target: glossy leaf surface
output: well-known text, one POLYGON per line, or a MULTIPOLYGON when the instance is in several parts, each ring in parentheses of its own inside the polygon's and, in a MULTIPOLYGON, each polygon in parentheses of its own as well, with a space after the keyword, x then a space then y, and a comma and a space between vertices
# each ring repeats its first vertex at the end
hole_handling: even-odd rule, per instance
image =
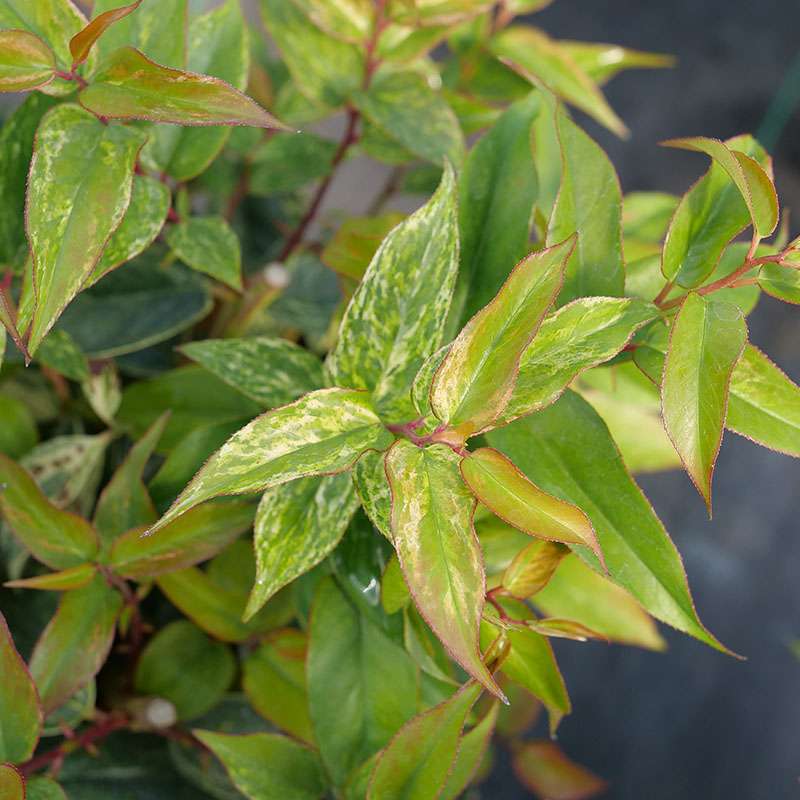
POLYGON ((553 247, 532 254, 517 265, 494 299, 470 320, 453 343, 434 377, 430 395, 431 405, 436 416, 465 439, 487 428, 505 408, 517 377, 520 359, 561 287, 566 263, 575 244, 573 237, 553 247))
POLYGON ((727 407, 729 381, 747 340, 747 328, 740 311, 730 304, 691 293, 683 303, 673 325, 662 380, 662 405, 665 427, 693 482, 711 510, 711 478, 721 442, 727 407))
POLYGON ((392 492, 391 528, 393 540, 408 587, 420 612, 454 659, 469 673, 498 696, 503 696, 482 661, 478 646, 478 628, 484 603, 485 581, 481 551, 471 523, 475 502, 463 483, 458 470, 458 457, 448 447, 437 445, 421 449, 406 440, 399 440, 386 455, 386 472, 392 492))

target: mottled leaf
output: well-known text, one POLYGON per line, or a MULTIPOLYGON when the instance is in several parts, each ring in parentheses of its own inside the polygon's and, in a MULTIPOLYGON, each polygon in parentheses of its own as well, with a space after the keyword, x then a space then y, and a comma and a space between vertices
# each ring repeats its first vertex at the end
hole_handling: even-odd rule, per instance
POLYGON ((174 254, 187 265, 224 283, 235 289, 241 289, 241 256, 239 240, 236 234, 223 217, 194 217, 184 220, 169 228, 166 234, 166 239, 174 254))
POLYGON ((258 713, 291 735, 313 745, 313 733, 308 708, 306 681, 306 663, 307 637, 302 631, 289 628, 271 633, 268 639, 247 657, 243 664, 242 686, 249 700, 258 713))
POLYGON ((35 685, 22 658, 17 651, 4 617, 0 613, 0 673, 2 677, 0 684, 0 762, 22 763, 31 756, 39 739, 42 725, 42 717, 35 685))
POLYGON ((116 573, 124 577, 139 580, 186 568, 211 558, 251 527, 255 511, 252 504, 241 502, 207 503, 192 509, 149 536, 144 535, 145 527, 134 528, 115 541, 109 557, 109 563, 116 573))
POLYGON ((529 97, 513 104, 471 150, 464 165, 460 183, 459 201, 460 261, 459 275, 451 314, 456 330, 492 299, 513 267, 529 250, 530 223, 532 210, 538 193, 538 182, 531 147, 531 125, 541 108, 540 99, 533 92, 529 97))
POLYGON ((257 575, 245 613, 246 619, 254 614, 281 588, 309 570, 325 558, 338 544, 357 507, 357 501, 350 476, 346 474, 318 477, 307 477, 267 490, 259 505, 255 523, 254 544, 257 566, 257 575))
POLYGON ((113 640, 116 622, 122 606, 122 599, 118 592, 109 586, 104 576, 98 574, 84 587, 63 593, 57 613, 42 633, 34 649, 30 662, 30 670, 39 692, 43 710, 47 712, 59 707, 66 699, 92 679, 105 661, 113 640))
POLYGON ((366 118, 399 143, 417 156, 438 165, 446 159, 456 165, 461 162, 464 152, 463 136, 456 116, 445 100, 417 71, 389 71, 379 74, 372 82, 367 90, 356 92, 353 96, 353 102, 366 118))
POLYGON ((84 62, 87 58, 93 46, 109 27, 133 12, 141 5, 142 0, 137 0, 131 4, 113 9, 96 15, 92 21, 70 39, 69 46, 73 61, 73 69, 84 62))
POLYGON ((533 338, 545 314, 561 288, 566 263, 576 242, 572 237, 558 245, 533 253, 516 266, 494 299, 470 320, 455 340, 434 377, 430 395, 431 405, 436 416, 450 427, 461 440, 487 429, 506 407, 516 381, 521 356, 533 338))
POLYGON ((396 731, 414 715, 416 709, 417 673, 409 655, 348 599, 331 579, 326 579, 318 588, 311 617, 307 666, 309 706, 314 733, 324 762, 335 784, 342 785, 353 770, 387 744, 396 731))
POLYGON ((79 102, 94 114, 111 119, 137 119, 157 122, 199 126, 220 125, 248 125, 253 127, 283 129, 283 125, 246 95, 220 79, 162 66, 150 60, 134 47, 123 47, 107 59, 88 87, 79 93, 79 102))
POLYGON ((354 217, 346 220, 338 229, 321 254, 321 258, 325 265, 344 276, 360 281, 383 239, 404 219, 404 215, 396 212, 389 212, 378 216, 368 217, 354 217))
POLYGON ((61 510, 48 499, 28 472, 5 456, 0 454, 0 510, 15 535, 37 560, 56 570, 78 565, 93 558, 98 553, 98 538, 91 525, 76 514, 61 510))
POLYGON ((153 529, 157 529, 199 503, 221 495, 262 491, 304 476, 341 472, 349 468, 363 451, 372 448, 383 450, 391 444, 393 437, 383 426, 372 408, 365 392, 334 388, 311 392, 294 403, 264 414, 236 433, 209 460, 153 529))
MULTIPOLYGON (((592 521, 612 579, 628 591, 655 617, 721 650, 728 651, 700 624, 688 587, 685 573, 678 553, 646 498, 630 477, 604 424, 588 404, 572 392, 566 392, 557 403, 542 411, 488 434, 489 443, 507 454, 528 477, 545 490, 580 507, 592 521)), ((591 565, 596 567, 596 560, 591 556, 591 565)))
POLYGON ((585 768, 568 759, 556 744, 546 741, 533 741, 522 744, 514 753, 512 763, 515 774, 524 785, 538 796, 552 800, 584 800, 604 792, 607 784, 585 768))
POLYGON ((628 132, 624 124, 608 104, 602 93, 569 53, 542 31, 533 27, 513 26, 502 31, 492 39, 490 47, 493 53, 505 61, 522 75, 535 83, 541 81, 553 92, 589 115, 619 136, 626 136, 628 132))
POLYGON ((68 303, 74 298, 93 271, 111 234, 119 227, 131 197, 134 162, 144 141, 143 134, 130 127, 103 124, 92 115, 72 104, 64 104, 48 112, 38 129, 35 150, 31 164, 26 205, 27 231, 33 257, 33 277, 36 294, 36 304, 30 328, 28 349, 33 353, 68 303))
POLYGON ((0 30, 0 92, 21 92, 43 87, 55 78, 55 58, 51 49, 37 36, 24 30, 0 30))
POLYGON ((449 699, 413 719, 402 728, 380 755, 372 772, 367 795, 368 800, 385 800, 402 797, 408 800, 424 800, 440 796, 449 776, 458 752, 462 729, 467 715, 480 694, 482 688, 477 684, 470 682, 449 699))
POLYGON ((372 523, 387 539, 391 540, 391 494, 385 472, 383 454, 372 450, 363 454, 356 463, 353 469, 353 480, 361 505, 372 523))
POLYGON ((703 497, 711 514, 711 484, 714 467, 722 438, 728 400, 728 389, 732 373, 747 341, 747 327, 741 312, 733 305, 693 293, 687 296, 673 324, 662 380, 662 410, 665 427, 693 482, 703 497))
POLYGON ((147 643, 136 664, 134 688, 141 694, 164 698, 173 704, 179 719, 190 719, 206 713, 219 701, 233 681, 236 671, 236 662, 229 648, 222 643, 214 642, 189 621, 175 621, 164 627, 147 643))
POLYGON ((485 579, 480 547, 472 525, 475 502, 458 473, 458 456, 443 444, 419 449, 407 440, 399 440, 386 455, 386 472, 392 492, 392 508, 391 527, 394 543, 408 587, 420 612, 454 659, 468 672, 498 696, 502 694, 481 659, 478 644, 478 628, 484 603, 485 579))
POLYGON ((574 379, 585 370, 609 360, 624 348, 638 329, 655 318, 659 312, 654 306, 634 299, 591 297, 576 300, 544 319, 534 339, 522 354, 519 365, 519 374, 507 406, 493 426, 499 427, 517 418, 541 409, 554 402, 574 379))
POLYGON ((292 402, 304 394, 319 388, 324 384, 322 365, 318 358, 303 348, 287 340, 267 337, 255 337, 244 339, 211 339, 187 343, 181 347, 181 352, 232 387, 266 408, 273 408, 292 402))
POLYGON ((415 416, 409 390, 414 376, 425 360, 439 346, 457 270, 458 248, 455 201, 456 188, 453 170, 448 166, 437 191, 428 203, 395 228, 384 240, 374 257, 344 316, 337 345, 329 358, 329 368, 334 380, 341 385, 372 389, 377 411, 393 422, 404 422, 415 416))
POLYGON ((568 549, 557 543, 544 541, 534 542, 521 549, 505 570, 502 577, 501 585, 503 589, 517 599, 524 600, 538 593, 547 586, 557 568, 565 556, 569 553, 568 549))

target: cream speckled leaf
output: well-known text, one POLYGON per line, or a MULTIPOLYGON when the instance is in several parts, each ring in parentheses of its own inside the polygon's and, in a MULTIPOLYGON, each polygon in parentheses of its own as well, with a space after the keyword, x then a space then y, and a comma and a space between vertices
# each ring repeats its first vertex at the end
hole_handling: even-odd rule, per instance
POLYGON ((335 548, 342 536, 358 504, 349 474, 334 475, 305 477, 273 488, 265 493, 259 505, 255 523, 254 544, 257 567, 257 575, 245 612, 245 619, 249 619, 281 588, 316 565, 335 548))
MULTIPOLYGON (((631 478, 603 422, 589 404, 568 390, 554 405, 486 435, 490 444, 508 455, 527 476, 546 491, 579 506, 592 521, 605 557, 610 577, 629 592, 655 617, 724 652, 729 652, 704 627, 697 616, 679 554, 643 493, 631 478)), ((584 549, 580 556, 596 569, 598 565, 594 556, 584 549)))
POLYGON ((199 503, 217 496, 262 491, 304 476, 334 473, 348 469, 363 451, 371 448, 386 449, 394 438, 381 423, 372 407, 367 392, 333 388, 311 392, 292 404, 267 412, 237 432, 210 458, 152 530, 156 530, 199 503))
POLYGON ((391 494, 384 467, 384 454, 371 450, 364 453, 356 463, 353 469, 353 481, 358 497, 365 512, 373 524, 385 537, 391 541, 391 494))
POLYGON ((284 130, 284 126, 249 97, 220 79, 161 66, 150 60, 135 48, 126 47, 120 49, 109 58, 88 87, 79 93, 79 102, 95 114, 111 119, 134 119, 193 126, 240 125, 284 130))
POLYGON ((455 175, 448 165, 437 191, 428 203, 395 228, 386 238, 376 253, 344 316, 337 345, 329 358, 329 367, 334 380, 339 385, 372 389, 377 410, 391 422, 404 422, 415 416, 410 390, 415 375, 425 360, 439 346, 458 268, 458 253, 455 175))
MULTIPOLYGON (((189 27, 187 69, 195 73, 213 76, 225 81, 240 91, 246 90, 249 67, 248 37, 239 0, 227 0, 222 5, 204 14, 194 16, 189 27)), ((229 129, 223 127, 210 129, 159 126, 154 128, 142 155, 143 163, 159 172, 165 172, 178 181, 187 181, 204 171, 219 153, 230 134, 229 129)))
POLYGON ((135 159, 145 139, 143 134, 131 128, 117 125, 105 125, 78 106, 66 103, 48 112, 39 128, 30 172, 26 202, 27 232, 33 256, 33 276, 36 300, 30 331, 29 351, 33 353, 68 303, 75 297, 95 267, 110 236, 119 227, 130 200, 135 159))
POLYGON ((455 340, 434 377, 430 395, 431 405, 436 416, 465 439, 487 428, 503 411, 510 397, 518 372, 520 357, 533 338, 545 314, 552 304, 562 285, 565 266, 575 245, 574 236, 557 245, 533 253, 516 266, 494 299, 470 320, 455 340))
POLYGON ((571 382, 583 371, 610 359, 623 349, 637 329, 658 316, 658 310, 650 304, 635 299, 621 298, 592 297, 578 299, 563 307, 543 321, 536 336, 521 356, 518 377, 507 406, 492 427, 499 427, 517 418, 540 409, 555 401, 571 382))
POLYGON ((269 409, 291 402, 306 393, 322 387, 324 383, 322 364, 315 355, 288 340, 268 337, 254 337, 243 339, 210 339, 188 343, 180 348, 181 352, 243 394, 269 409))
POLYGON ((485 579, 481 550, 471 522, 475 501, 461 479, 458 469, 459 457, 443 444, 420 449, 407 440, 398 440, 386 455, 386 470, 392 493, 392 536, 404 575, 418 609, 450 654, 466 671, 499 697, 503 695, 482 660, 478 645, 478 628, 484 603, 485 579))
POLYGON ((47 44, 34 34, 23 30, 1 30, 0 35, 0 92, 20 92, 42 87, 52 80, 55 74, 55 57, 47 44))
POLYGON ((241 249, 238 237, 225 219, 219 215, 207 217, 192 217, 170 227, 166 233, 167 243, 178 258, 193 269, 208 275, 236 289, 241 289, 241 249))
POLYGON ((747 327, 741 311, 731 304, 692 293, 683 302, 672 328, 662 381, 662 411, 665 427, 693 482, 711 510, 711 480, 722 437, 728 401, 728 392, 731 375, 747 341, 747 327))
POLYGON ((722 167, 739 190, 749 210, 751 219, 757 234, 762 238, 768 236, 774 231, 778 221, 778 198, 771 178, 757 161, 745 154, 731 149, 722 141, 705 137, 690 137, 670 140, 661 143, 667 146, 702 152, 708 155, 722 167))
POLYGON ((417 71, 392 71, 378 75, 372 82, 368 90, 356 92, 352 100, 364 116, 391 138, 419 157, 439 165, 446 159, 455 164, 460 164, 464 154, 464 141, 457 117, 441 94, 437 93, 417 71))
POLYGON ((622 192, 615 169, 605 153, 587 134, 568 117, 563 108, 550 99, 549 105, 554 115, 562 161, 562 179, 548 227, 547 244, 554 244, 577 231, 578 241, 568 263, 563 290, 559 298, 559 305, 578 297, 596 295, 623 296, 625 278, 622 251, 622 192))
POLYGON ((155 239, 162 229, 170 206, 171 196, 169 188, 159 180, 141 175, 134 175, 130 203, 120 225, 112 235, 88 281, 85 288, 92 285, 115 268, 129 261, 144 251, 155 239))

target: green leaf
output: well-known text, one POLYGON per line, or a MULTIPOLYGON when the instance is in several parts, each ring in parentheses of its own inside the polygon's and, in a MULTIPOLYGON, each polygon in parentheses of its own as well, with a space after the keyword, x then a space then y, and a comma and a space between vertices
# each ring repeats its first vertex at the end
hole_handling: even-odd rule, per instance
MULTIPOLYGON (((553 406, 488 434, 489 443, 507 454, 528 477, 545 490, 580 507, 592 521, 603 551, 611 578, 635 597, 650 614, 720 650, 728 652, 703 626, 697 616, 679 555, 649 503, 630 476, 603 422, 586 402, 572 392, 568 392, 553 406)), ((587 563, 596 568, 593 555, 587 563)))
POLYGON ((662 382, 662 410, 665 428, 682 460, 691 479, 703 497, 711 514, 711 483, 714 467, 721 443, 728 401, 728 389, 732 373, 747 341, 747 327, 740 309, 730 304, 691 292, 684 301, 672 327, 669 348, 666 358, 662 382))
MULTIPOLYGON (((5 422, 0 429, 0 453, 13 459, 17 459, 36 445, 39 438, 35 419, 31 413, 27 404, 17 398, 0 392, 0 417, 5 422)), ((2 350, 2 333, 0 333, 0 350, 2 350)))
POLYGON ((559 544, 545 541, 531 543, 519 551, 503 573, 501 585, 510 595, 520 600, 524 600, 538 593, 547 586, 557 568, 563 559, 570 552, 567 548, 559 544))
POLYGON ((15 535, 37 560, 56 570, 78 565, 93 558, 98 553, 98 538, 90 524, 77 515, 61 510, 51 503, 28 472, 5 456, 0 456, 0 509, 15 535))
POLYGON ((513 769, 519 780, 537 796, 550 798, 550 800, 583 800, 604 792, 607 787, 605 782, 583 767, 568 759, 555 743, 546 741, 533 741, 522 744, 513 754, 513 769))
POLYGON ((71 69, 72 59, 68 44, 70 38, 83 28, 86 23, 84 16, 73 3, 66 0, 37 0, 33 3, 29 0, 3 0, 0 10, 0 28, 15 29, 24 29, 35 35, 45 42, 55 53, 59 68, 67 70, 71 69))
MULTIPOLYGON (((156 62, 171 67, 182 68, 186 65, 188 0, 143 0, 136 12, 118 21, 104 33, 95 46, 100 64, 121 47, 132 45, 156 62)), ((93 12, 95 18, 120 6, 120 0, 95 0, 93 12)))
POLYGON ((303 11, 301 5, 293 0, 261 0, 260 7, 265 26, 280 50, 290 74, 297 87, 310 101, 325 106, 336 107, 342 104, 361 83, 364 72, 364 57, 361 48, 329 36, 319 29, 303 11))
POLYGON ((250 528, 253 522, 254 510, 252 504, 243 502, 207 503, 192 509, 184 515, 168 524, 153 535, 145 536, 143 527, 131 529, 115 541, 109 557, 109 564, 116 573, 124 577, 139 580, 186 568, 211 558, 250 528))
POLYGON ((420 449, 407 440, 398 440, 386 455, 386 472, 392 492, 392 531, 394 543, 406 581, 419 611, 456 661, 471 675, 501 698, 502 694, 482 661, 478 645, 478 628, 484 603, 485 581, 480 547, 472 525, 475 502, 458 473, 458 456, 443 444, 420 449))
POLYGON ((85 587, 64 592, 56 614, 41 635, 34 649, 30 662, 31 674, 37 686, 43 710, 47 712, 56 708, 93 678, 105 661, 113 640, 116 621, 122 607, 122 597, 109 586, 104 576, 98 574, 85 587))
POLYGON ((59 327, 68 332, 83 351, 92 358, 108 358, 134 352, 169 339, 207 315, 213 306, 205 280, 191 271, 177 265, 167 270, 159 267, 152 256, 146 255, 127 265, 124 270, 115 271, 89 290, 81 293, 64 313, 59 327))
POLYGON ((499 704, 494 702, 482 720, 468 732, 462 736, 457 755, 439 800, 456 800, 466 790, 480 766, 487 752, 494 732, 498 714, 499 704))
POLYGON ((267 196, 280 193, 295 191, 310 182, 326 176, 330 171, 334 155, 338 147, 337 143, 312 133, 276 133, 258 147, 252 155, 249 188, 250 193, 259 196, 267 196))
POLYGON ((318 564, 337 546, 357 507, 357 500, 350 476, 346 474, 318 477, 306 477, 271 489, 265 492, 259 505, 255 523, 254 544, 257 566, 257 575, 245 613, 246 618, 252 616, 280 589, 318 564))
POLYGON ((62 571, 42 574, 28 578, 9 581, 3 584, 8 587, 32 589, 50 591, 62 591, 80 588, 88 583, 97 571, 97 565, 87 562, 77 566, 68 568, 62 571))
POLYGON ((164 627, 147 643, 136 665, 134 688, 138 693, 167 699, 175 708, 179 720, 190 719, 206 713, 220 700, 233 681, 236 671, 236 662, 229 648, 225 645, 210 639, 189 621, 176 621, 164 627))
POLYGON ((162 66, 152 61, 134 47, 124 47, 112 54, 94 77, 90 85, 79 93, 79 103, 94 114, 111 119, 135 119, 192 126, 225 125, 248 125, 253 127, 283 129, 283 125, 246 95, 220 79, 162 66))
POLYGON ((659 311, 649 303, 627 298, 590 297, 576 300, 544 319, 534 339, 524 351, 520 360, 518 377, 507 405, 494 426, 499 427, 517 418, 541 409, 553 403, 579 374, 588 369, 611 359, 625 347, 637 330, 657 317, 659 311))
POLYGON ((453 429, 462 440, 486 429, 503 411, 510 398, 518 373, 520 358, 534 336, 545 314, 561 288, 566 263, 575 245, 575 237, 571 238, 551 248, 533 253, 516 266, 494 299, 470 320, 455 340, 435 375, 430 394, 431 406, 437 417, 453 429))
POLYGON ((193 217, 181 221, 167 230, 166 237, 167 242, 176 256, 187 265, 224 283, 235 289, 242 289, 240 240, 224 218, 216 216, 210 217, 193 217))
POLYGON ((157 419, 140 440, 133 446, 100 495, 94 514, 94 524, 103 542, 109 544, 122 534, 135 527, 149 525, 157 519, 157 513, 142 480, 143 472, 163 433, 170 414, 166 413, 157 419))
MULTIPOLYGON (((667 280, 675 280, 683 287, 692 288, 702 284, 715 267, 728 243, 751 222, 750 211, 739 189, 718 161, 714 159, 709 169, 689 190, 682 198, 670 223, 662 254, 662 271, 667 280)), ((726 148, 734 153, 742 153, 753 158, 763 169, 768 169, 769 156, 752 137, 744 135, 725 141, 726 148)))
POLYGON ((487 0, 390 0, 388 7, 389 17, 399 23, 424 27, 453 24, 466 21, 488 10, 492 3, 487 0))
POLYGON ((482 687, 470 681, 449 699, 413 719, 404 726, 380 755, 372 772, 367 795, 368 800, 381 800, 401 797, 410 800, 426 800, 440 795, 447 781, 457 755, 463 726, 467 715, 480 694, 482 687))
POLYGON ((661 143, 666 146, 706 153, 725 171, 736 186, 748 208, 755 232, 761 239, 771 235, 777 226, 779 212, 778 199, 772 179, 757 161, 744 153, 730 148, 722 141, 705 137, 690 137, 670 140, 661 143))
POLYGON ((307 670, 310 717, 322 758, 335 784, 339 787, 360 764, 387 744, 396 731, 415 714, 417 699, 417 672, 407 653, 346 598, 332 579, 326 579, 318 588, 311 616, 307 670))
POLYGON ((540 112, 540 99, 532 92, 528 97, 513 104, 471 150, 463 168, 459 192, 460 270, 451 315, 458 328, 494 297, 512 268, 529 250, 530 224, 532 209, 538 195, 538 182, 531 147, 532 122, 540 112))
POLYGON ((591 522, 581 509, 543 491, 533 483, 505 456, 492 448, 481 448, 467 454, 460 463, 461 474, 476 498, 498 516, 529 535, 552 541, 584 546, 592 550, 603 564, 603 557, 591 522))
POLYGON ((313 751, 281 735, 261 733, 239 736, 194 729, 193 734, 222 761, 231 779, 242 793, 252 800, 316 800, 324 795, 326 790, 326 779, 318 758, 313 751))
POLYGON ((92 48, 97 41, 112 25, 135 11, 141 4, 142 0, 137 0, 133 3, 98 14, 92 21, 70 39, 69 46, 73 61, 72 65, 73 70, 79 65, 86 61, 92 48))
POLYGON ((464 141, 457 118, 441 94, 436 92, 419 72, 410 71, 388 71, 377 75, 367 90, 355 92, 351 99, 363 115, 385 133, 415 155, 440 166, 445 159, 457 165, 464 157, 464 141))
MULTIPOLYGON (((192 19, 188 33, 188 53, 187 68, 193 73, 212 76, 226 82, 239 91, 246 90, 249 67, 249 55, 247 35, 239 0, 227 0, 222 5, 192 19)), ((147 166, 168 174, 177 181, 187 181, 203 172, 218 155, 231 133, 227 128, 214 128, 206 131, 192 127, 156 127, 142 154, 143 161, 147 166)))
POLYGON ((255 337, 244 339, 211 339, 187 343, 180 348, 181 352, 232 387, 267 409, 274 408, 292 402, 304 394, 319 388, 325 383, 321 361, 305 349, 287 340, 268 337, 255 337))
POLYGON ((574 233, 578 234, 577 244, 568 262, 563 289, 559 297, 559 305, 579 297, 597 295, 622 296, 625 280, 621 235, 622 193, 615 169, 602 149, 578 126, 571 121, 561 106, 555 105, 553 109, 562 159, 562 174, 560 186, 548 227, 547 242, 549 246, 574 233))
POLYGON ((151 245, 162 229, 170 207, 171 197, 169 188, 161 181, 141 175, 134 175, 130 203, 120 225, 112 235, 86 284, 85 289, 93 285, 112 270, 136 257, 151 245))
POLYGON ((676 58, 670 55, 628 49, 615 44, 581 42, 562 40, 558 42, 558 47, 595 82, 601 86, 624 70, 637 68, 654 69, 669 68, 675 66, 676 58))
POLYGON ((51 49, 38 36, 23 30, 0 30, 0 92, 21 92, 43 87, 55 78, 55 57, 51 49))
POLYGON ((320 255, 324 264, 341 275, 360 281, 363 277, 381 242, 405 217, 398 212, 389 212, 378 216, 368 217, 352 217, 343 222, 320 255))
POLYGON ((309 744, 313 744, 313 733, 309 714, 306 684, 306 661, 307 639, 305 634, 295 628, 272 632, 268 640, 246 658, 243 664, 242 686, 249 700, 258 713, 291 735, 309 744))
POLYGON ((90 375, 87 358, 67 332, 63 330, 53 330, 47 336, 42 343, 37 354, 36 361, 60 373, 64 376, 73 380, 81 382, 89 379, 90 375))
POLYGON ((197 504, 217 496, 262 491, 304 476, 341 472, 349 468, 363 451, 372 448, 383 450, 391 444, 393 437, 383 426, 372 408, 365 392, 334 388, 312 392, 293 403, 262 415, 232 436, 209 460, 152 530, 156 530, 197 504))
POLYGON ((666 644, 652 619, 626 591, 592 570, 576 556, 572 555, 562 560, 555 573, 533 599, 534 605, 549 616, 576 620, 613 641, 659 651, 666 649, 666 644))
POLYGON ((409 590, 405 583, 399 561, 395 553, 386 564, 381 580, 381 606, 387 614, 393 614, 407 607, 411 600, 409 590))
POLYGON ((620 137, 627 137, 628 131, 624 124, 609 105, 602 93, 578 64, 553 40, 542 31, 533 27, 512 26, 495 35, 491 41, 491 51, 524 77, 536 84, 542 82, 557 95, 586 113, 620 137))
POLYGON ((31 757, 39 739, 42 725, 42 717, 35 685, 23 660, 16 649, 5 618, 0 613, 0 668, 3 678, 0 688, 0 762, 22 763, 31 757))
POLYGON ((339 39, 360 43, 366 39, 373 21, 374 10, 369 0, 298 0, 298 4, 308 16, 318 27, 339 39))
POLYGON ((761 269, 758 276, 758 286, 772 296, 785 302, 800 304, 800 269, 790 266, 784 266, 776 264, 765 264, 761 269))
POLYGON ((44 777, 35 777, 27 781, 26 786, 26 800, 68 800, 64 790, 54 780, 44 777))
POLYGON ((69 302, 74 298, 93 271, 110 236, 119 226, 130 201, 134 163, 145 139, 143 134, 131 128, 115 125, 106 125, 74 104, 65 104, 51 110, 42 121, 37 133, 36 146, 31 164, 26 205, 28 236, 33 257, 33 276, 36 289, 36 304, 30 328, 29 351, 33 353, 69 302))
POLYGON ((648 242, 661 243, 680 199, 674 195, 660 192, 652 191, 648 192, 632 192, 624 195, 622 221, 625 240, 632 239, 648 242))
POLYGON ((8 800, 25 800, 26 796, 25 787, 25 781, 23 775, 12 764, 0 764, 0 792, 2 792, 2 796, 8 800))
POLYGON ((371 450, 364 453, 356 463, 353 469, 353 480, 359 499, 364 510, 371 522, 385 537, 391 541, 391 495, 384 468, 384 454, 371 450))
MULTIPOLYGON (((485 619, 481 625, 481 644, 484 650, 491 646, 501 633, 511 647, 501 666, 501 671, 540 700, 547 708, 550 720, 550 733, 554 734, 563 717, 571 712, 571 703, 550 643, 548 639, 530 628, 514 626, 505 631, 485 619)), ((534 616, 524 603, 504 597, 500 602, 509 615, 516 620, 533 620, 534 616)))
POLYGON ((374 257, 344 316, 337 345, 329 358, 328 366, 335 382, 341 385, 372 389, 377 411, 392 422, 405 422, 415 414, 409 392, 414 376, 425 360, 440 344, 456 274, 458 254, 455 175, 448 166, 437 191, 428 203, 395 228, 384 240, 374 257))

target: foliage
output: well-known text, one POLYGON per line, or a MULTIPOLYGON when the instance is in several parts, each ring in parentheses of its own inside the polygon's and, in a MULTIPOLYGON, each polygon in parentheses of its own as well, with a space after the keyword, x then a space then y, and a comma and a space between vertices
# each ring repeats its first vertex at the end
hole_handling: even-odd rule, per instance
POLYGON ((667 56, 554 39, 524 18, 548 4, 533 0, 260 0, 263 22, 277 52, 247 23, 237 0, 203 4, 178 0, 96 1, 90 17, 70 0, 6 0, 0 4, 0 91, 27 93, 0 130, 0 572, 0 793, 3 797, 296 798, 455 798, 485 776, 497 745, 508 747, 516 776, 540 798, 584 798, 605 786, 551 742, 524 738, 543 707, 553 732, 572 707, 551 640, 601 639, 660 651, 658 620, 729 654, 698 617, 679 554, 631 473, 684 467, 711 511, 713 469, 725 428, 794 457, 800 456, 800 389, 748 340, 746 320, 762 292, 783 302, 800 303, 800 242, 781 228, 770 157, 753 137, 678 139, 665 143, 710 156, 708 171, 680 198, 654 192, 623 194, 609 158, 569 113, 574 107, 621 136, 627 129, 603 96, 602 85, 623 68, 669 66, 667 56), (338 169, 350 158, 382 161, 388 177, 364 215, 318 214, 338 169), (418 210, 407 216, 387 207, 399 193, 415 196, 418 210), (318 131, 328 117, 343 122, 338 141, 318 131))

